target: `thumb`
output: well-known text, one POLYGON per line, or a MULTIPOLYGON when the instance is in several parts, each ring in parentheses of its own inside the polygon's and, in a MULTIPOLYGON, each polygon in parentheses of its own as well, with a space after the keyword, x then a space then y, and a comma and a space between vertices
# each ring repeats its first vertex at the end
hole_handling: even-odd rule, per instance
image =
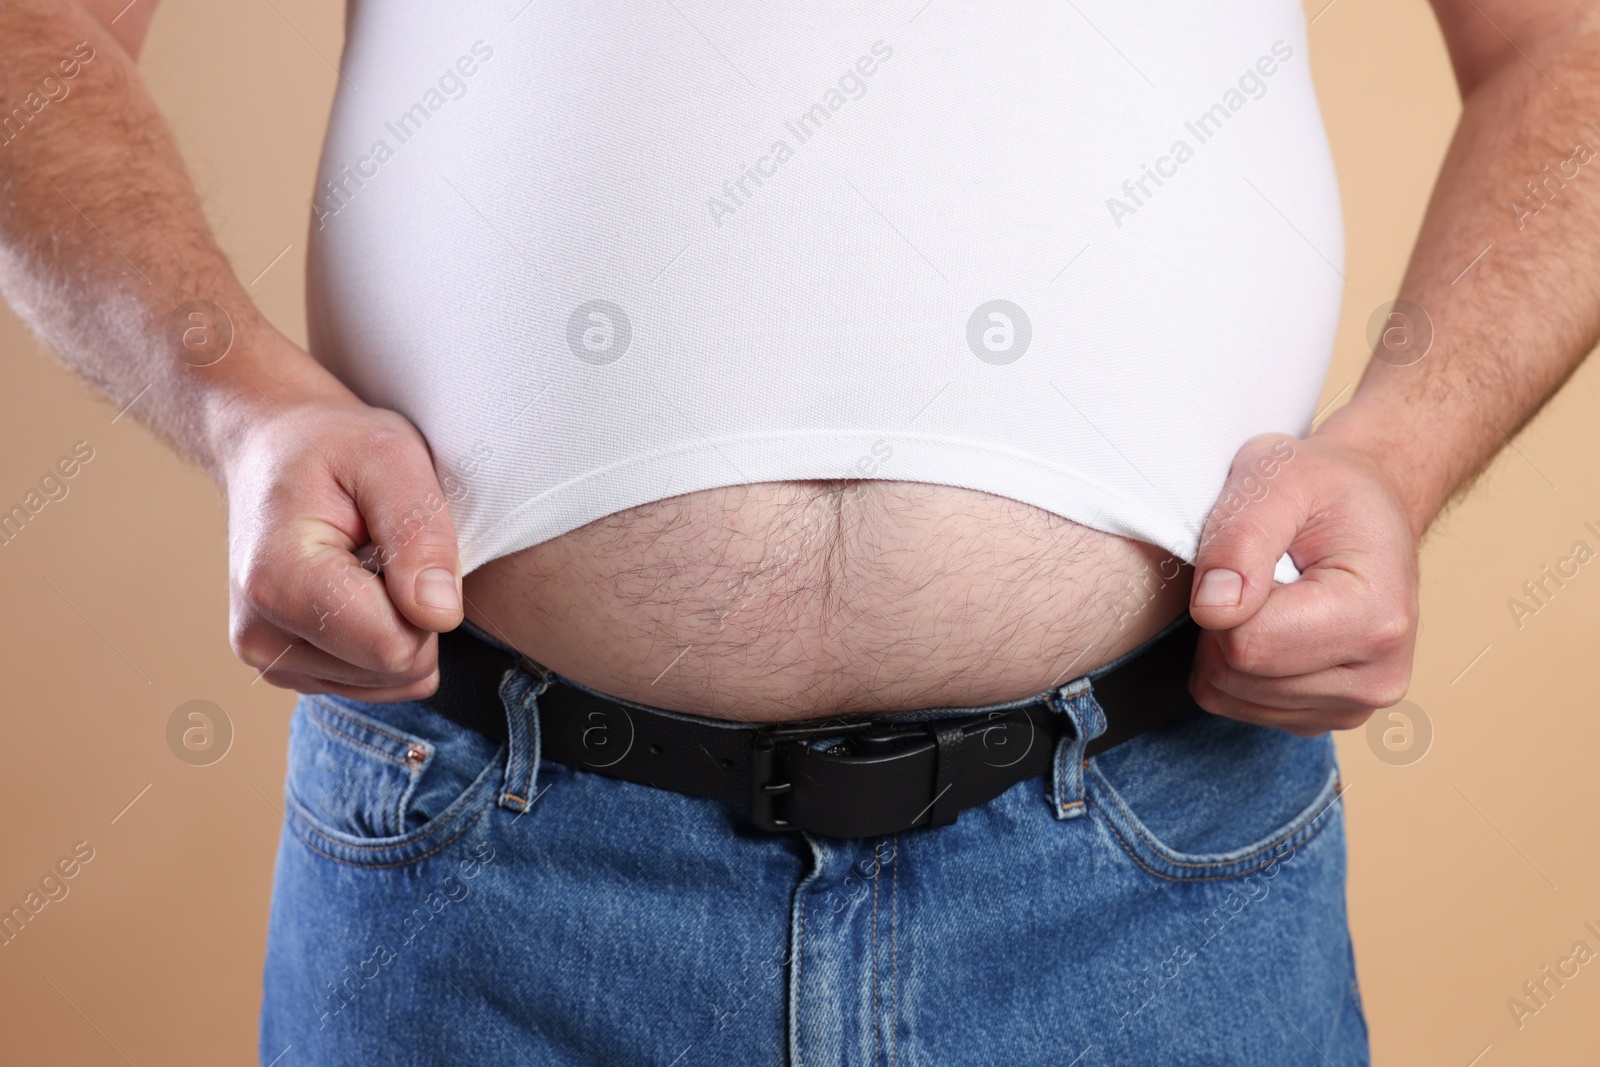
POLYGON ((459 551, 448 504, 425 448, 419 444, 414 461, 408 454, 401 462, 391 462, 392 458, 367 463, 351 488, 372 544, 359 552, 364 567, 382 574, 390 601, 410 622, 424 630, 443 632, 456 628, 463 620, 459 551))
POLYGON ((1293 453, 1293 439, 1277 436, 1250 441, 1236 458, 1217 505, 1208 518, 1195 561, 1195 580, 1191 593, 1190 614, 1205 629, 1231 629, 1250 619, 1262 608, 1272 590, 1274 576, 1281 560, 1300 532, 1307 518, 1304 502, 1288 482, 1273 484, 1272 477, 1293 453))

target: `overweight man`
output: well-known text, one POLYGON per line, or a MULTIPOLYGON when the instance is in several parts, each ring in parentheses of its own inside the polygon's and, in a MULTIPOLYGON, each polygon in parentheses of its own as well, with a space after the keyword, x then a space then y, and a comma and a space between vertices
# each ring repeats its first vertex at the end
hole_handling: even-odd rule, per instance
POLYGON ((135 66, 155 0, 5 0, 1 243, 6 297, 60 357, 215 477, 228 500, 232 648, 271 683, 297 691, 264 979, 261 1060, 279 1064, 1363 1064, 1369 1055, 1344 907, 1344 833, 1331 730, 1354 728, 1407 691, 1417 619, 1417 545, 1437 513, 1574 370, 1600 327, 1600 202, 1587 186, 1600 112, 1600 30, 1579 0, 1434 0, 1465 104, 1397 300, 1374 315, 1375 356, 1349 400, 1313 430, 1345 286, 1340 205, 1297 3, 718 3, 352 0, 322 162, 308 195, 310 344, 303 350, 258 313, 211 234, 176 147, 135 66))

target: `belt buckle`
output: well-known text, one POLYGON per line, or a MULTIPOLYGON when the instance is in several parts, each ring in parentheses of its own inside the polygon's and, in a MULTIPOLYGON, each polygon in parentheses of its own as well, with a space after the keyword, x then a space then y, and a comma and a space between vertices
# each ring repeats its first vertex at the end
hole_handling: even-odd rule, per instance
MULTIPOLYGON (((904 723, 875 719, 797 726, 780 726, 756 729, 753 734, 749 800, 750 821, 767 832, 794 832, 807 829, 780 817, 777 799, 792 796, 796 786, 780 753, 784 748, 820 738, 841 737, 853 739, 855 749, 868 748, 866 752, 854 751, 841 758, 873 756, 874 767, 897 758, 922 758, 929 744, 941 749, 940 734, 955 732, 969 736, 1012 725, 1019 719, 1028 722, 1029 738, 1021 756, 1003 763, 983 761, 998 770, 1018 763, 1034 745, 1034 726, 1025 708, 977 712, 973 715, 904 723), (924 741, 923 745, 905 745, 909 741, 924 741)), ((924 815, 933 808, 943 794, 938 791, 939 757, 936 750, 924 815)), ((924 824, 921 815, 900 830, 924 824)))
POLYGON ((777 817, 775 800, 793 791, 793 783, 787 780, 787 768, 779 769, 779 746, 800 744, 820 738, 858 735, 874 727, 891 727, 889 723, 869 719, 760 727, 753 730, 749 801, 749 814, 752 822, 762 830, 775 833, 797 832, 801 829, 777 817), (786 781, 774 781, 781 772, 786 781))

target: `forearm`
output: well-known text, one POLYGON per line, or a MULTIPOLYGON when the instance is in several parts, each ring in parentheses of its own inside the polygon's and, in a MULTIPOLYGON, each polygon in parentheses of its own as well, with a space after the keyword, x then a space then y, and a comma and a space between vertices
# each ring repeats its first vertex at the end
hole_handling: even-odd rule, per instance
POLYGON ((1472 89, 1438 180, 1400 294, 1430 316, 1435 337, 1425 358, 1408 366, 1393 366, 1379 355, 1370 362, 1351 402, 1328 419, 1319 431, 1360 450, 1399 489, 1414 535, 1419 538, 1454 492, 1467 483, 1556 390, 1595 345, 1600 327, 1600 33, 1574 30, 1540 43, 1523 42, 1528 60, 1516 56, 1472 89))
POLYGON ((215 475, 221 453, 247 422, 271 410, 272 398, 338 388, 329 375, 272 327, 256 309, 212 236, 175 144, 129 55, 104 27, 74 2, 0 2, 0 41, 4 42, 0 144, 0 288, 15 310, 64 361, 99 387, 112 401, 157 430, 215 475), (174 310, 191 301, 209 301, 227 313, 234 338, 225 358, 208 365, 173 341, 174 310))

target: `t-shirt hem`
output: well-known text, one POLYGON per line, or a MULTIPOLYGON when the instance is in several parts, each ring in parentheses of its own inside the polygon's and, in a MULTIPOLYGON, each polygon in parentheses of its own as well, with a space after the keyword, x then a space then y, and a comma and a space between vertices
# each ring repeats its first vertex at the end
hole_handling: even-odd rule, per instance
POLYGON ((1095 530, 1157 546, 1192 564, 1201 534, 1175 518, 1111 490, 1081 473, 1020 452, 973 440, 887 431, 779 433, 695 442, 677 449, 632 457, 584 474, 522 501, 479 533, 464 534, 461 545, 463 573, 623 510, 694 492, 743 484, 824 479, 892 480, 966 488, 1026 503, 1095 530))

